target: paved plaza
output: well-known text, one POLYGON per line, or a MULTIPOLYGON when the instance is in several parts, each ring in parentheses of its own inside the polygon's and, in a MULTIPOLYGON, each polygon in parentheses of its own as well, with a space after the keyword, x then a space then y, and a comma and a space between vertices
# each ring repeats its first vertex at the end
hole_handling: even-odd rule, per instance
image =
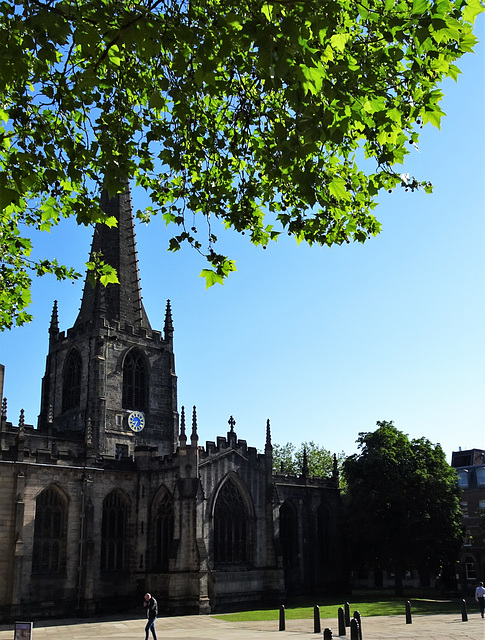
MULTIPOLYGON (((346 636, 338 636, 338 626, 337 619, 321 619, 321 634, 314 634, 313 619, 299 620, 286 620, 286 631, 279 631, 278 620, 271 621, 234 623, 208 616, 181 616, 179 617, 164 617, 157 619, 156 627, 159 640, 308 640, 314 638, 323 638, 323 632, 326 627, 332 629, 334 638, 350 637, 350 629, 346 628, 346 636)), ((370 617, 362 619, 362 640, 485 640, 485 622, 476 611, 468 615, 468 622, 462 622, 461 615, 449 614, 413 616, 412 624, 406 624, 404 616, 392 616, 370 617)), ((32 640, 144 640, 145 619, 141 617, 127 617, 113 616, 93 619, 76 619, 44 621, 34 622, 32 640)), ((0 625, 0 640, 14 640, 14 625, 0 625)))

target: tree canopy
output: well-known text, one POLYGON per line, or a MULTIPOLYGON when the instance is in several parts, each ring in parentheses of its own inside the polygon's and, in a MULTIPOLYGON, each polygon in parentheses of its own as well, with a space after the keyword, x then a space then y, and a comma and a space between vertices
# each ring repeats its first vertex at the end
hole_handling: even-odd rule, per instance
MULTIPOLYGON (((312 442, 302 442, 297 450, 295 445, 289 442, 284 445, 273 444, 273 470, 276 472, 281 472, 289 474, 300 475, 303 473, 304 464, 306 463, 308 475, 318 477, 328 477, 332 476, 334 468, 334 457, 330 451, 312 442)), ((339 469, 346 455, 342 451, 337 457, 337 465, 339 469)))
POLYGON ((411 440, 390 422, 377 422, 378 427, 374 432, 360 433, 357 441, 360 452, 347 458, 342 468, 347 485, 346 504, 349 537, 353 566, 363 566, 371 569, 395 571, 396 595, 402 595, 402 580, 405 569, 415 569, 425 574, 433 571, 437 575, 456 560, 464 537, 456 472, 446 461, 444 453, 439 444, 435 446, 425 438, 411 440))
MULTIPOLYGON (((459 74, 456 61, 476 44, 472 29, 476 15, 483 10, 481 0, 298 0, 294 2, 255 0, 5 0, 0 3, 0 165, 0 261, 0 328, 28 321, 31 274, 54 273, 58 278, 77 276, 72 270, 50 260, 32 260, 29 227, 46 231, 69 215, 83 225, 106 220, 97 203, 102 189, 114 196, 130 179, 146 190, 153 204, 137 215, 144 220, 157 213, 174 229, 168 247, 175 252, 185 242, 207 257, 209 267, 202 272, 208 283, 221 282, 235 267, 233 260, 219 252, 214 221, 248 235, 251 242, 264 247, 284 231, 300 241, 329 245, 365 240, 381 230, 373 211, 380 190, 430 188, 430 184, 395 169, 419 139, 419 128, 428 122, 439 127, 441 115, 439 81, 459 74)), ((90 265, 106 284, 116 277, 102 262, 90 265)))

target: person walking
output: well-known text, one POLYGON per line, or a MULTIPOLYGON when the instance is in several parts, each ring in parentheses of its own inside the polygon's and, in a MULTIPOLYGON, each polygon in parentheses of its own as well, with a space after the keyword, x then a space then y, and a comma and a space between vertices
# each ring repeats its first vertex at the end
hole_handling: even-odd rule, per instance
POLYGON ((476 600, 479 604, 481 615, 482 618, 484 618, 485 612, 485 592, 484 583, 480 582, 475 591, 475 598, 476 600))
POLYGON ((144 605, 146 607, 148 620, 145 629, 146 636, 144 640, 148 640, 149 636, 149 632, 151 631, 153 638, 153 640, 157 640, 157 637, 155 627, 155 621, 158 614, 158 605, 156 600, 150 593, 146 593, 144 597, 145 600, 144 605))

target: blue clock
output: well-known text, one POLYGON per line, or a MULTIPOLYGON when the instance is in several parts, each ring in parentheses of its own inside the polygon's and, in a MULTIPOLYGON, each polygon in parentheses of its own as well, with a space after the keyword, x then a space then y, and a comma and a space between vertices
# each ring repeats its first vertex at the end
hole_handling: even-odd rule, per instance
POLYGON ((143 413, 139 411, 132 411, 128 416, 128 424, 131 430, 135 432, 139 432, 142 431, 145 425, 145 417, 143 413))

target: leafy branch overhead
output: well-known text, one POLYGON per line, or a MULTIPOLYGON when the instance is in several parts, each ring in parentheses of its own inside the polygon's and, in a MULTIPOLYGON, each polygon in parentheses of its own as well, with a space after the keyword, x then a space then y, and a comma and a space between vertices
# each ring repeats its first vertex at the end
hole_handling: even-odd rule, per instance
POLYGON ((62 276, 54 262, 30 263, 29 227, 47 231, 64 217, 74 216, 81 225, 105 219, 96 202, 103 187, 113 196, 130 178, 147 191, 153 204, 138 215, 145 221, 157 213, 175 229, 168 248, 176 251, 186 242, 206 256, 210 265, 202 272, 208 282, 220 282, 235 268, 233 262, 217 251, 214 220, 247 235, 254 244, 265 246, 283 231, 302 241, 327 245, 366 240, 381 228, 373 213, 380 190, 430 188, 429 183, 399 174, 395 167, 418 142, 419 128, 428 122, 439 127, 441 93, 437 87, 444 77, 458 77, 457 59, 474 47, 473 22, 483 8, 482 0, 311 0, 268 2, 253 0, 147 0, 140 2, 117 0, 32 0, 25 2, 4 0, 0 5, 0 92, 0 205, 2 212, 0 289, 1 327, 26 321, 31 273, 53 271, 62 276))

